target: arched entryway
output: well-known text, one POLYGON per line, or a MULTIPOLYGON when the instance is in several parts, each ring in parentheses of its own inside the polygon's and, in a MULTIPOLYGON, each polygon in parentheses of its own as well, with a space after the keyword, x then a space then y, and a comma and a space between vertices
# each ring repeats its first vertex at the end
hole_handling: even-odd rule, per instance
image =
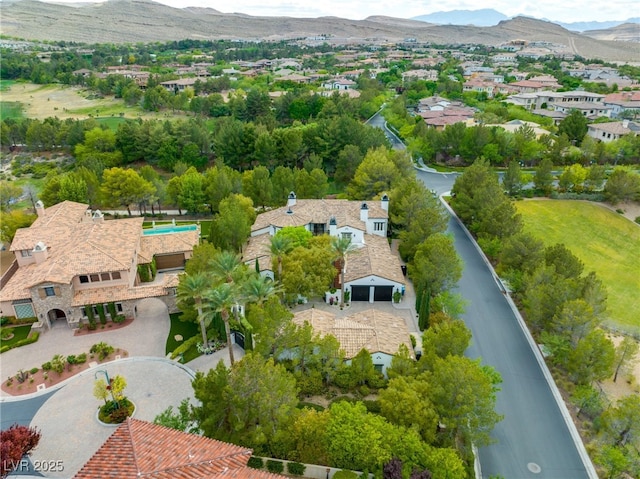
POLYGON ((68 325, 66 312, 60 309, 53 309, 48 312, 47 317, 48 317, 49 327, 54 327, 58 326, 63 325, 67 326, 68 325))

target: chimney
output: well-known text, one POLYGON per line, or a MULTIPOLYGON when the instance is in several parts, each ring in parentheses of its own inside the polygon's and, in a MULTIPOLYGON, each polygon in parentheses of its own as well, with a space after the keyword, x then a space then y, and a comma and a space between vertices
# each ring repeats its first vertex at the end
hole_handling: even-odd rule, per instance
POLYGON ((364 201, 361 206, 360 213, 360 219, 361 221, 366 222, 368 219, 368 206, 364 201))
POLYGON ((92 216, 92 219, 94 223, 99 223, 104 222, 104 216, 102 212, 98 209, 97 211, 96 209, 92 216))
POLYGON ((628 119, 624 119, 623 121, 622 119, 622 127, 626 129, 627 127, 628 129, 629 121, 628 119))
POLYGON ((337 222, 335 216, 330 217, 329 226, 329 235, 333 237, 338 235, 337 234, 337 222))
POLYGON ((35 204, 35 210, 37 214, 38 217, 43 217, 45 214, 45 210, 43 202, 40 200, 38 200, 35 204))
POLYGON ((39 241, 35 246, 32 252, 32 255, 36 264, 39 264, 45 261, 48 257, 48 252, 45 242, 39 241))
POLYGON ((291 191, 288 197, 287 206, 290 207, 296 205, 296 196, 294 192, 292 191, 291 191))
POLYGON ((382 209, 388 212, 389 210, 389 198, 387 194, 384 194, 381 199, 381 203, 380 205, 382 209))
POLYGON ((92 213, 91 209, 87 209, 84 213, 81 222, 85 223, 93 221, 92 220, 92 213))

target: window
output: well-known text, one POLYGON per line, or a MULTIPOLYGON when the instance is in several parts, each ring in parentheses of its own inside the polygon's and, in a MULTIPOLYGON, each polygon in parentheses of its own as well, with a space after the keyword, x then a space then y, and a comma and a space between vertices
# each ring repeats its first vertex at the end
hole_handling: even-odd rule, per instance
POLYGON ((111 275, 112 280, 121 279, 121 276, 120 272, 112 272, 111 275))
POLYGON ((91 282, 99 282, 100 280, 100 278, 98 274, 91 274, 90 276, 91 282))
POLYGON ((56 296, 54 287, 45 287, 44 289, 46 297, 55 296, 55 294, 56 296))
POLYGON ((116 310, 118 313, 122 313, 123 312, 123 308, 122 303, 115 303, 116 309, 116 310))
POLYGON ((374 231, 384 231, 384 222, 374 222, 374 231))
POLYGON ((101 273, 101 275, 100 276, 102 281, 110 281, 111 278, 109 273, 101 273))
POLYGON ((348 232, 344 232, 341 234, 342 238, 342 239, 346 239, 351 240, 352 238, 352 233, 348 232))
POLYGON ((79 278, 80 283, 83 284, 89 283, 89 277, 86 275, 80 275, 79 278))
POLYGON ((32 251, 30 250, 21 250, 21 256, 24 257, 28 257, 32 256, 32 251))
POLYGON ((374 368, 377 372, 382 373, 383 373, 383 366, 385 365, 379 364, 374 364, 374 368))

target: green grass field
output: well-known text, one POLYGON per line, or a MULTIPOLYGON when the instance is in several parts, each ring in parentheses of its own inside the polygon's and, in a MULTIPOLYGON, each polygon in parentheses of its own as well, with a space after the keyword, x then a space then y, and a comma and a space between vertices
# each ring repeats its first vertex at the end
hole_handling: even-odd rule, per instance
POLYGON ((534 200, 517 202, 516 207, 523 217, 526 231, 541 239, 547 246, 562 242, 585 264, 585 273, 594 270, 606 287, 608 294, 608 325, 633 332, 640 332, 640 227, 627 219, 599 205, 580 201, 558 200, 534 200))
POLYGON ((23 107, 22 103, 18 102, 10 102, 0 101, 0 118, 4 120, 9 118, 16 119, 23 117, 23 107))
POLYGON ((0 92, 9 89, 15 82, 14 80, 0 80, 0 92))
MULTIPOLYGON (((196 335, 200 335, 198 325, 194 322, 180 320, 181 313, 170 314, 171 327, 166 344, 166 354, 173 352, 178 346, 188 339, 196 335), (184 339, 178 342, 175 338, 176 335, 181 335, 184 339)), ((185 363, 194 359, 200 355, 195 346, 194 346, 185 353, 183 362, 185 363)))

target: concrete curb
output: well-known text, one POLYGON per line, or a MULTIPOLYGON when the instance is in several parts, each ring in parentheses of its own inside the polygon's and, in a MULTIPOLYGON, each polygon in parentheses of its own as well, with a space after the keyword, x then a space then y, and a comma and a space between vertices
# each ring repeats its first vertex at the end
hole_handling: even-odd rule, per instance
POLYGON ((474 238, 460 219, 449 205, 443 198, 443 196, 449 196, 451 192, 446 192, 440 195, 440 200, 451 215, 459 224, 478 252, 500 288, 518 323, 533 353, 547 383, 554 397, 573 440, 579 455, 581 458, 587 473, 591 479, 599 479, 595 469, 568 409, 540 351, 519 311, 490 262, 474 238))
POLYGON ((131 357, 123 358, 99 364, 95 367, 91 367, 67 379, 48 388, 33 393, 15 396, 4 396, 0 397, 0 403, 21 401, 34 398, 49 393, 57 391, 76 379, 89 374, 95 374, 95 371, 115 363, 151 361, 158 362, 168 363, 184 371, 194 380, 196 372, 185 365, 175 361, 159 357, 139 356, 137 357, 131 357))

